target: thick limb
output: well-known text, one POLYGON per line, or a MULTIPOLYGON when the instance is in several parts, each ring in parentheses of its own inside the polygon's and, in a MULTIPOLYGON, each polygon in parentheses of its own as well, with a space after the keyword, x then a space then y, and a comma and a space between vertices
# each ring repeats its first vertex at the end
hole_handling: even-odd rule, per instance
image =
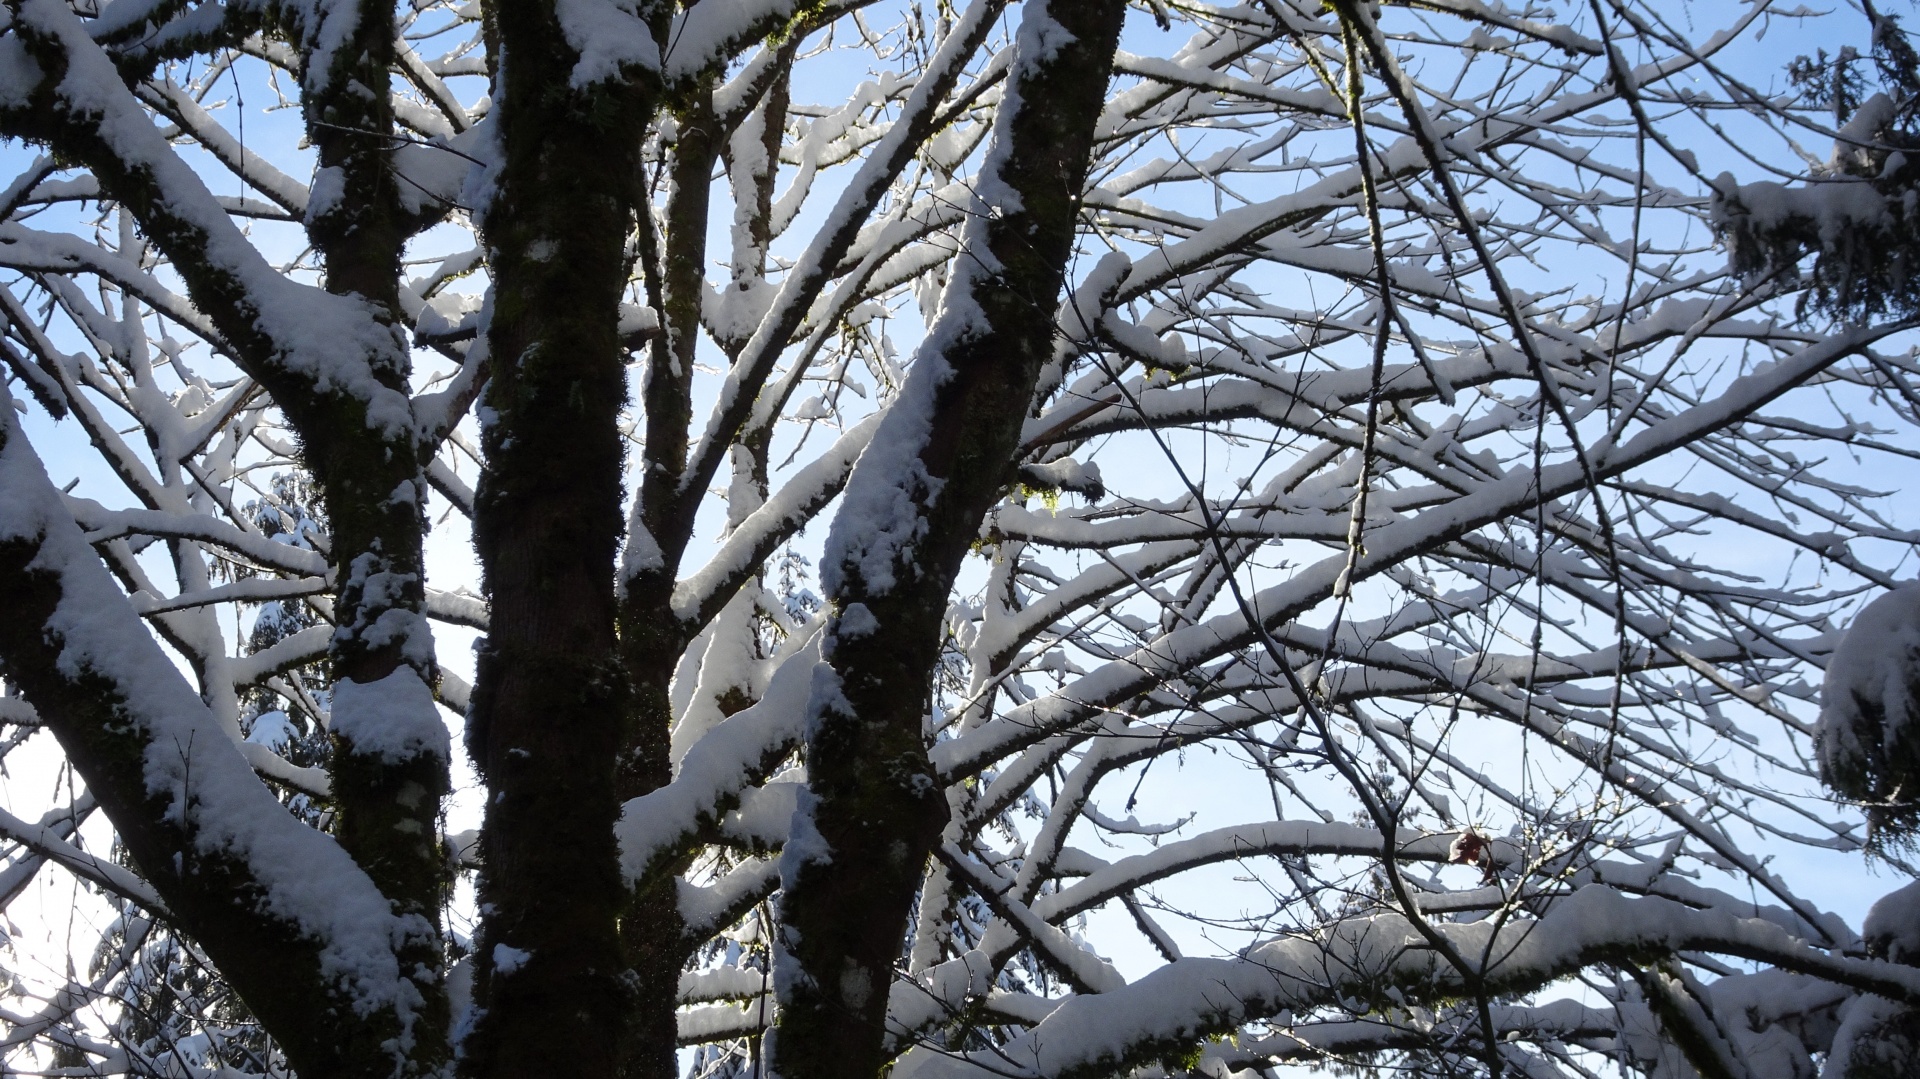
POLYGON ((923 738, 923 720, 948 592, 982 516, 1012 477, 1021 423, 1042 364, 1052 355, 1053 318, 1125 5, 1102 3, 1031 5, 1025 10, 1010 87, 979 187, 984 194, 940 315, 898 399, 853 473, 825 555, 823 579, 835 608, 826 661, 817 672, 807 742, 810 796, 802 804, 784 862, 783 932, 776 956, 782 1011, 772 1050, 774 1069, 789 1078, 879 1074, 886 1002, 913 893, 946 814, 923 738))

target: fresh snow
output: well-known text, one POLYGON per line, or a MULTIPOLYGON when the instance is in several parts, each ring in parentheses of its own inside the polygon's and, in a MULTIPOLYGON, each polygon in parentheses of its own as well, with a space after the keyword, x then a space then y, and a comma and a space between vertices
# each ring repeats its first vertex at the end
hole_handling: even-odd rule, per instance
POLYGON ((321 970, 358 1008, 392 1009, 409 1021, 419 992, 400 972, 393 948, 401 939, 430 929, 422 919, 397 917, 373 883, 332 838, 293 818, 255 775, 252 766, 151 636, 63 506, 10 406, 0 411, 0 541, 36 543, 35 568, 56 578, 62 599, 45 632, 61 646, 60 669, 70 679, 101 679, 118 691, 120 716, 141 739, 148 792, 170 803, 173 820, 188 834, 190 858, 237 859, 259 887, 261 912, 286 924, 318 946, 321 970))
POLYGON ((1871 601, 1855 619, 1828 659, 1823 687, 1817 746, 1824 767, 1863 761, 1882 751, 1874 747, 1906 746, 1908 757, 1919 747, 1920 692, 1920 582, 1906 582, 1871 601))
POLYGON ((402 664, 381 680, 364 684, 344 679, 334 684, 329 729, 344 739, 354 752, 395 764, 426 754, 444 761, 451 761, 451 743, 448 729, 439 714, 432 690, 411 666, 402 664))

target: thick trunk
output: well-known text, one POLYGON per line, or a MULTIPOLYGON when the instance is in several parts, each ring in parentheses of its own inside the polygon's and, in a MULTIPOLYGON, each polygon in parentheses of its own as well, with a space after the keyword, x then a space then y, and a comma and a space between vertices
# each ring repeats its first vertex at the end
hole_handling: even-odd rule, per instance
MULTIPOLYGON (((399 955, 405 968, 438 972, 445 964, 439 929, 452 873, 437 839, 442 800, 451 787, 445 739, 396 738, 394 730, 370 730, 353 715, 359 688, 411 673, 430 688, 438 679, 430 630, 424 617, 425 451, 413 438, 380 434, 361 417, 348 414, 302 425, 306 464, 320 483, 338 568, 334 608, 337 627, 329 649, 335 685, 335 749, 330 768, 338 839, 401 913, 422 918, 435 929, 399 955)), ((395 129, 389 84, 395 31, 391 6, 361 5, 319 9, 309 40, 346 39, 329 53, 308 52, 302 105, 320 169, 306 225, 323 261, 326 290, 366 301, 376 322, 394 335, 394 349, 372 358, 371 373, 385 388, 407 395, 410 372, 398 296, 403 246, 412 230, 402 211, 389 140, 367 135, 395 129)), ((419 1059, 435 1066, 447 1060, 448 1001, 436 976, 423 1004, 430 1040, 419 1059)), ((428 695, 415 690, 408 699, 410 724, 431 735, 442 722, 428 695)), ((384 710, 392 707, 395 682, 371 691, 384 710)))
POLYGON ((648 103, 641 91, 618 83, 568 90, 575 61, 550 3, 490 7, 489 40, 512 43, 495 84, 505 158, 484 224, 494 290, 488 341, 493 372, 485 402, 483 440, 488 462, 476 504, 475 535, 491 600, 491 629, 481 654, 468 732, 468 746, 492 791, 481 839, 484 925, 476 958, 476 1024, 464 1047, 463 1071, 471 1076, 523 1076, 549 1072, 560 1046, 571 1070, 594 1075, 618 1075, 626 1052, 633 979, 622 960, 617 928, 624 897, 612 828, 617 815, 616 772, 629 690, 616 653, 614 559, 621 523, 622 446, 616 420, 627 395, 618 317, 648 103))
POLYGON ((1079 198, 1125 8, 1119 1, 1056 3, 1026 9, 1008 97, 981 185, 997 211, 968 230, 961 274, 897 404, 853 476, 827 552, 827 584, 836 613, 829 630, 829 671, 817 681, 807 745, 813 837, 797 819, 786 861, 780 1017, 772 1052, 775 1072, 789 1079, 879 1075, 887 998, 914 892, 945 817, 942 785, 927 758, 922 727, 949 589, 984 513, 1011 478, 1019 432, 1041 364, 1052 352, 1053 314, 1071 248, 1079 198))

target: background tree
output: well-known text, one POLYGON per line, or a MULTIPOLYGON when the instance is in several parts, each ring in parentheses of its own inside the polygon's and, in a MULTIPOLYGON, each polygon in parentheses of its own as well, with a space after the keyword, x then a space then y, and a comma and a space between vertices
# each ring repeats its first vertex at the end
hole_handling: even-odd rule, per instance
MULTIPOLYGON (((1889 760, 1907 710, 1901 679, 1847 677, 1819 717, 1818 673, 1861 602, 1900 584, 1917 534, 1886 493, 1917 452, 1906 305, 1757 267, 1738 215, 1838 198, 1708 179, 1700 162, 1800 174, 1834 140, 1849 161, 1861 130, 1833 130, 1832 93, 1765 90, 1760 31, 1805 25, 1762 2, 1674 21, 1656 6, 1597 1, 1525 11, 1452 3, 975 1, 933 8, 828 0, 308 3, 8 0, 0 27, 0 130, 20 171, 0 195, 0 702, 8 760, 57 760, 62 791, 10 807, 0 894, 12 906, 70 874, 112 915, 74 962, 15 952, 8 1067, 65 1074, 1031 1076, 1121 1074, 1137 1067, 1215 1076, 1296 1062, 1456 1074, 1850 1075, 1897 1067, 1920 996, 1904 889, 1856 930, 1807 896, 1814 853, 1865 850, 1861 809, 1819 791, 1838 731, 1889 760), (437 642, 481 633, 470 683, 437 642)), ((1841 649, 1839 667, 1883 672, 1907 625, 1898 602, 1841 649)))
POLYGON ((1861 6, 1870 30, 1865 54, 1851 45, 1796 58, 1789 67, 1790 82, 1816 102, 1826 103, 1835 140, 1828 160, 1812 163, 1810 182, 1787 187, 1771 180, 1738 185, 1729 174, 1719 182, 1716 222, 1727 239, 1735 267, 1755 280, 1778 276, 1811 286, 1800 300, 1802 312, 1811 307, 1829 315, 1856 319, 1915 313, 1920 287, 1911 279, 1916 238, 1911 209, 1920 175, 1908 156, 1920 146, 1920 54, 1896 15, 1884 14, 1864 0, 1861 6))

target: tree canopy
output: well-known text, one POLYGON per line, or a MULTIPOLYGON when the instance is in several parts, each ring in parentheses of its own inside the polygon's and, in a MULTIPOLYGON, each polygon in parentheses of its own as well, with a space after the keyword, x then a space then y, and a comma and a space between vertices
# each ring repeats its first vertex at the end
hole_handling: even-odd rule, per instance
POLYGON ((1277 0, 938 0, 5 0, 0 5, 0 397, 1 906, 11 915, 0 1070, 42 1075, 933 1077, 1280 1076, 1297 1066, 1442 1076, 1846 1077, 1910 1074, 1920 1056, 1920 886, 1894 887, 1859 925, 1831 911, 1833 871, 1907 873, 1920 761, 1920 589, 1909 583, 1920 521, 1900 492, 1920 450, 1920 357, 1911 348, 1915 55, 1896 21, 1750 3, 1277 0), (41 933, 48 895, 76 897, 64 936, 41 933))

